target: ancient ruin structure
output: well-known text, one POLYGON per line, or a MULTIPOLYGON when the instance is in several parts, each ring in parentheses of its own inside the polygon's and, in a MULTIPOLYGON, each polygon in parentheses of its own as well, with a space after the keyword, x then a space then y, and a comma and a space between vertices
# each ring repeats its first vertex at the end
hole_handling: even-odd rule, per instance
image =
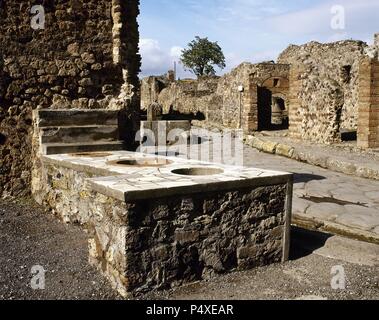
MULTIPOLYGON (((138 23, 139 0, 58 0, 43 2, 43 7, 32 12, 43 11, 45 23, 37 29, 31 24, 32 1, 1 1, 0 19, 0 111, 1 197, 32 195, 37 202, 49 209, 64 222, 77 224, 89 231, 89 246, 90 262, 98 268, 121 294, 128 297, 133 293, 175 286, 237 269, 242 270, 288 260, 292 199, 293 174, 239 167, 231 167, 196 161, 120 150, 133 147, 130 140, 139 128, 140 95, 138 74, 140 67, 138 23)), ((161 111, 152 107, 146 126, 159 124, 161 111)), ((279 83, 271 80, 267 84, 278 99, 283 97, 274 88, 287 88, 281 77, 279 83)), ((163 121, 169 127, 190 129, 190 121, 175 122, 163 121)), ((270 64, 274 76, 282 77, 281 68, 270 64)), ((236 113, 232 100, 229 109, 231 114, 236 113)), ((167 78, 168 83, 175 81, 171 72, 167 78)), ((225 90, 233 91, 233 87, 225 85, 225 90)), ((153 80, 154 90, 160 89, 153 80)), ((247 82, 252 74, 247 73, 247 82)), ((147 95, 155 101, 155 96, 147 95)))
POLYGON ((379 95, 379 88, 377 83, 379 36, 376 34, 374 44, 370 46, 361 41, 344 41, 328 44, 313 42, 300 46, 291 46, 280 54, 277 63, 272 62, 256 64, 244 63, 221 78, 207 78, 170 82, 165 88, 149 86, 149 82, 142 82, 142 98, 147 90, 157 97, 166 110, 172 109, 184 114, 191 112, 199 112, 205 115, 205 121, 194 123, 198 126, 228 128, 241 128, 247 133, 268 130, 289 129, 290 136, 319 143, 331 144, 343 141, 346 136, 351 137, 355 134, 345 135, 347 133, 356 133, 359 148, 379 148, 377 95, 379 95))
MULTIPOLYGON (((101 1, 56 0, 43 2, 45 17, 44 29, 34 30, 31 24, 31 11, 34 1, 1 1, 0 20, 0 149, 0 187, 0 191, 3 196, 29 193, 32 180, 32 167, 39 168, 38 160, 39 146, 32 141, 34 133, 32 111, 37 109, 62 110, 66 109, 89 110, 126 110, 130 116, 139 106, 139 83, 140 57, 138 53, 139 34, 136 18, 139 12, 138 1, 123 1, 119 0, 101 1)), ((97 136, 87 127, 86 134, 97 136)))

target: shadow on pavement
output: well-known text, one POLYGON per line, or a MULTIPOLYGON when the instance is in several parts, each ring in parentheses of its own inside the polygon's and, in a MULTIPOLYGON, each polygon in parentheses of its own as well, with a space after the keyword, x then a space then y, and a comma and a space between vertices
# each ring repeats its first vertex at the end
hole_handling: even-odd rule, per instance
POLYGON ((322 180, 326 180, 326 177, 312 174, 304 174, 294 173, 294 182, 297 183, 308 183, 308 182, 317 180, 318 181, 322 180))
POLYGON ((291 241, 290 260, 297 260, 305 257, 311 255, 315 251, 325 246, 327 240, 334 235, 319 232, 311 231, 296 227, 292 227, 291 236, 291 241))

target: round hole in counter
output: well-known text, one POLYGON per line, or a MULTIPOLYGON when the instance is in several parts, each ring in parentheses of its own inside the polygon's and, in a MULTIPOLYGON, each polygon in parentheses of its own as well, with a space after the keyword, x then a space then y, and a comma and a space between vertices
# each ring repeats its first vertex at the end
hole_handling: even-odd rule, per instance
POLYGON ((216 175, 224 173, 223 169, 216 168, 200 167, 197 167, 193 168, 186 168, 176 169, 171 172, 178 175, 189 176, 209 176, 216 175))
POLYGON ((129 167, 133 166, 146 167, 158 167, 167 165, 172 164, 172 161, 166 160, 168 159, 156 158, 137 158, 135 159, 121 159, 107 162, 108 165, 125 166, 129 167))

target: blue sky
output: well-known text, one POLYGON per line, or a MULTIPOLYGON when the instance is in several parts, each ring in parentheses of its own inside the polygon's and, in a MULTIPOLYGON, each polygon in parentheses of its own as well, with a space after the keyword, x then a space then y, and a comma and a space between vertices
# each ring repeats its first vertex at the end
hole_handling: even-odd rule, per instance
MULTIPOLYGON (((139 18, 141 37, 140 49, 143 59, 142 76, 163 74, 173 66, 174 61, 179 61, 180 52, 195 36, 208 37, 213 41, 218 41, 224 51, 227 62, 227 68, 219 74, 229 71, 244 61, 257 62, 268 60, 275 60, 280 52, 290 44, 301 44, 309 41, 330 42, 345 39, 354 39, 372 42, 373 34, 379 31, 379 0, 227 0, 141 0, 141 14, 139 18), (334 16, 331 11, 334 6, 342 6, 345 11, 345 30, 332 30, 331 23, 334 16)), ((179 76, 183 78, 192 74, 187 73, 179 66, 179 76)))

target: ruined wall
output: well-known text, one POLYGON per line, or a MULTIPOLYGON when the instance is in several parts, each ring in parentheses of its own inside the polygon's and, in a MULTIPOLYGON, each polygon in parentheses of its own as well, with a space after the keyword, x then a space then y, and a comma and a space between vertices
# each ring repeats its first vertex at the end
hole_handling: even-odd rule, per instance
MULTIPOLYGON (((250 81, 250 75, 256 71, 256 65, 248 63, 243 63, 221 78, 218 85, 217 92, 220 97, 221 105, 219 108, 222 112, 221 124, 226 127, 233 128, 247 127, 251 122, 251 104, 252 98, 249 91, 250 81), (238 87, 243 86, 244 92, 239 92, 238 87), (242 115, 242 121, 240 121, 240 112, 242 115)), ((217 113, 217 105, 215 108, 217 113)))
POLYGON ((141 80, 141 110, 146 110, 153 103, 157 101, 162 90, 169 86, 171 82, 168 75, 163 76, 153 76, 147 77, 141 80))
POLYGON ((198 112, 202 114, 209 120, 209 115, 213 113, 213 109, 212 106, 219 105, 216 91, 219 77, 205 77, 198 80, 182 80, 173 82, 159 94, 158 102, 163 106, 165 114, 171 110, 186 114, 197 114, 198 112))
POLYGON ((300 46, 291 46, 280 55, 278 62, 282 63, 291 64, 294 69, 302 71, 297 74, 292 74, 291 82, 301 80, 297 92, 292 91, 296 96, 292 94, 290 106, 300 103, 295 112, 290 110, 290 121, 291 131, 296 133, 299 138, 324 143, 331 143, 340 141, 340 129, 356 130, 358 125, 359 91, 358 87, 359 77, 359 62, 365 55, 365 51, 368 47, 366 43, 359 41, 341 41, 336 43, 324 44, 313 42, 300 46))
POLYGON ((54 108, 58 109, 77 108, 120 108, 138 103, 138 97, 140 58, 137 53, 139 37, 136 18, 138 14, 138 0, 123 1, 119 0, 108 1, 102 0, 46 0, 40 2, 45 10, 45 29, 35 30, 31 29, 31 9, 36 1, 1 1, 0 16, 0 149, 0 194, 4 196, 24 194, 29 191, 32 157, 32 110, 38 108, 54 108))
POLYGON ((360 93, 359 88, 360 77, 365 77, 365 72, 360 72, 360 63, 362 59, 369 57, 374 60, 378 61, 379 43, 379 34, 376 34, 374 43, 371 47, 361 41, 342 41, 326 44, 311 42, 301 46, 292 45, 279 56, 278 63, 269 62, 257 64, 244 63, 219 79, 204 79, 175 82, 161 92, 159 96, 159 102, 165 107, 166 113, 171 106, 174 110, 184 113, 193 113, 200 112, 204 114, 206 120, 195 124, 207 127, 234 128, 242 127, 245 132, 251 133, 257 130, 263 130, 268 126, 261 127, 261 122, 270 123, 270 114, 269 103, 262 103, 262 89, 267 89, 272 96, 276 95, 284 100, 286 105, 285 114, 289 115, 290 132, 293 137, 316 142, 329 144, 341 141, 341 133, 345 131, 358 131, 359 120, 360 93), (241 85, 244 89, 242 94, 238 89, 241 85))
POLYGON ((207 127, 232 128, 237 128, 242 127, 245 131, 250 132, 258 129, 258 119, 257 88, 267 80, 272 77, 288 77, 289 67, 270 63, 257 64, 243 63, 229 73, 220 78, 216 77, 212 78, 202 78, 198 80, 185 80, 172 83, 159 94, 159 101, 163 106, 167 113, 171 108, 176 111, 187 114, 199 112, 205 116, 205 120, 196 124, 207 127), (240 86, 244 88, 243 92, 238 91, 240 86), (242 122, 240 119, 240 111, 242 116, 242 122))
POLYGON ((285 102, 287 106, 288 100, 289 83, 288 79, 290 66, 285 64, 262 63, 255 65, 255 70, 250 75, 249 82, 250 108, 249 115, 250 121, 247 126, 248 132, 265 129, 264 123, 271 123, 271 112, 272 104, 266 105, 261 96, 263 91, 269 90, 270 95, 281 97, 285 102))

